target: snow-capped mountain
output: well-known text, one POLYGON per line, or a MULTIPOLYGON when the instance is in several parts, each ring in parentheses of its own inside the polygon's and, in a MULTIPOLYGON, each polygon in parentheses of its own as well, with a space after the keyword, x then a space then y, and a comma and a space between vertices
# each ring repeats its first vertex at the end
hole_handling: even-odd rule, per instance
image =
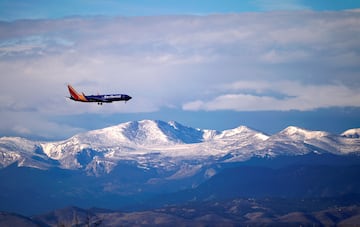
POLYGON ((341 134, 343 137, 352 138, 359 138, 360 136, 360 128, 356 128, 358 129, 350 129, 341 134))
POLYGON ((312 152, 322 153, 327 152, 335 154, 346 154, 360 152, 360 140, 359 136, 360 129, 349 130, 340 135, 336 135, 321 131, 311 131, 291 126, 276 134, 271 136, 244 126, 233 129, 222 131, 197 129, 185 126, 173 121, 169 122, 146 120, 129 122, 106 128, 78 134, 66 140, 54 142, 37 142, 19 138, 12 138, 6 137, 0 138, 0 167, 5 167, 15 162, 20 166, 26 166, 44 169, 55 166, 66 169, 80 169, 92 174, 98 175, 111 172, 119 163, 125 161, 133 163, 141 168, 150 169, 160 169, 175 172, 170 178, 183 177, 193 174, 200 170, 203 165, 224 162, 234 162, 243 161, 255 156, 262 157, 272 157, 280 155, 300 155, 312 152))
POLYGON ((177 162, 185 160, 194 160, 198 161, 214 157, 220 157, 226 154, 230 150, 237 148, 243 147, 251 143, 263 142, 268 136, 243 126, 231 130, 227 130, 220 132, 213 130, 206 130, 196 129, 182 125, 176 122, 169 122, 145 120, 141 121, 129 122, 118 125, 98 130, 91 131, 73 136, 67 140, 57 142, 45 143, 40 144, 44 153, 49 157, 60 162, 63 168, 76 169, 80 168, 95 169, 100 165, 105 172, 109 172, 116 164, 119 160, 135 161, 140 165, 147 168, 152 167, 163 167, 170 168, 177 165, 177 162))
POLYGON ((48 168, 51 166, 56 165, 57 162, 48 157, 47 155, 42 152, 42 149, 39 143, 22 138, 16 137, 2 137, 0 140, 0 167, 2 168, 7 166, 15 162, 18 162, 18 166, 24 166, 37 168, 44 169, 48 168))
MULTIPOLYGON (((340 135, 336 135, 323 131, 312 131, 292 126, 285 129, 279 133, 273 136, 268 142, 287 143, 297 144, 297 147, 300 148, 303 153, 307 153, 308 148, 314 152, 329 152, 335 154, 346 154, 360 151, 360 140, 349 137, 344 136, 345 132, 340 135)), ((357 129, 347 130, 350 131, 355 130, 359 130, 357 129)))

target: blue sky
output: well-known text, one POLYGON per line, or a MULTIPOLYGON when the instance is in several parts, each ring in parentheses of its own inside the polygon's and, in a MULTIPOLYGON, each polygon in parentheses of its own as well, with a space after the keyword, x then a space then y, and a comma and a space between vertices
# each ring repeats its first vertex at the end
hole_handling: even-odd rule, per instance
POLYGON ((275 133, 290 125, 338 133, 350 128, 360 127, 360 9, 360 4, 355 1, 312 1, 302 0, 276 1, 272 0, 236 1, 116 1, 110 0, 66 1, 0 1, 0 70, 2 77, 0 88, 0 117, 6 120, 0 121, 0 136, 20 136, 39 139, 63 139, 80 132, 112 125, 128 121, 145 119, 174 120, 189 126, 222 130, 244 125, 269 133, 275 133), (126 93, 134 97, 130 102, 98 105, 85 103, 76 103, 67 99, 66 83, 71 83, 75 88, 88 94, 107 93, 126 93))
POLYGON ((216 13, 265 12, 263 11, 285 10, 314 10, 318 11, 333 10, 342 10, 360 8, 360 2, 352 0, 319 0, 315 1, 311 0, 244 0, 240 1, 236 0, 227 0, 223 1, 211 0, 185 0, 181 1, 175 0, 79 0, 56 0, 52 1, 42 0, 25 1, 11 0, 0 0, 0 20, 6 20, 27 19, 60 18, 71 16, 84 16, 105 15, 116 16, 120 15, 125 16, 174 15, 184 15, 188 14, 195 15, 204 15, 216 13))

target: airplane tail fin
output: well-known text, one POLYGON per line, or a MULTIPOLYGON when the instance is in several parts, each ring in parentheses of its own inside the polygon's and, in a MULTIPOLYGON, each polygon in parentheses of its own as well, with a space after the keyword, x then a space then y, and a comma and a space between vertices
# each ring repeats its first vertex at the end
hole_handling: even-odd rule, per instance
POLYGON ((68 85, 68 89, 71 97, 69 98, 74 100, 77 101, 81 101, 85 102, 88 101, 83 93, 81 94, 80 94, 70 85, 68 85))

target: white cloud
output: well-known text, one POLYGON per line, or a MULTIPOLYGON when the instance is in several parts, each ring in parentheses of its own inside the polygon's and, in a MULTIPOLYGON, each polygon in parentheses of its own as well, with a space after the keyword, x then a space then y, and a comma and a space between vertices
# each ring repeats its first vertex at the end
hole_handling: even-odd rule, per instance
POLYGON ((83 132, 84 129, 65 124, 56 123, 48 119, 50 117, 36 112, 15 112, 1 111, 0 114, 2 118, 7 120, 0 121, 0 134, 8 136, 10 135, 14 135, 33 138, 38 139, 53 139, 66 138, 71 136, 77 133, 83 132))
POLYGON ((347 87, 341 84, 323 85, 307 85, 296 82, 286 81, 279 81, 268 83, 253 81, 238 81, 233 84, 220 86, 224 88, 227 87, 231 93, 222 94, 208 101, 196 100, 184 104, 183 109, 192 111, 205 110, 209 111, 220 110, 253 111, 262 111, 275 110, 279 111, 298 110, 304 111, 322 108, 349 106, 360 106, 360 88, 355 89, 347 87))
POLYGON ((105 17, 71 18, 52 20, 26 20, 0 23, 0 69, 2 80, 0 85, 1 117, 6 113, 24 113, 30 112, 41 115, 45 120, 54 115, 65 115, 89 113, 128 113, 157 111, 164 107, 182 108, 186 110, 207 110, 228 109, 241 111, 246 110, 285 110, 292 109, 305 110, 333 106, 359 106, 357 93, 360 86, 359 70, 360 54, 360 13, 356 11, 328 12, 295 11, 201 16, 123 17, 105 17), (104 105, 100 108, 96 105, 75 103, 65 98, 68 94, 66 87, 67 82, 73 84, 75 88, 88 94, 105 93, 127 93, 134 98, 126 105, 118 104, 104 105))
POLYGON ((295 50, 291 51, 287 50, 286 51, 278 50, 269 50, 269 52, 264 53, 261 57, 261 58, 264 62, 273 63, 278 63, 295 62, 299 62, 306 61, 309 57, 308 53, 306 51, 300 50, 295 50))

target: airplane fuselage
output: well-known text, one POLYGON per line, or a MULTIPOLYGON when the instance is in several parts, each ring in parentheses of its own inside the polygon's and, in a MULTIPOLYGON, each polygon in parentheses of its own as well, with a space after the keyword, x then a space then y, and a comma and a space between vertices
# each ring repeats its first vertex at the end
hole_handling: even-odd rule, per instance
POLYGON ((69 98, 72 100, 82 102, 96 102, 101 105, 103 103, 109 103, 117 101, 125 101, 125 102, 129 101, 132 97, 126 94, 116 94, 96 95, 86 95, 83 93, 78 93, 72 86, 68 85, 70 96, 69 98))
POLYGON ((99 100, 101 100, 100 102, 110 103, 116 101, 127 101, 131 99, 132 98, 128 95, 124 94, 109 94, 105 95, 89 95, 84 97, 87 99, 87 102, 99 102, 99 100))

